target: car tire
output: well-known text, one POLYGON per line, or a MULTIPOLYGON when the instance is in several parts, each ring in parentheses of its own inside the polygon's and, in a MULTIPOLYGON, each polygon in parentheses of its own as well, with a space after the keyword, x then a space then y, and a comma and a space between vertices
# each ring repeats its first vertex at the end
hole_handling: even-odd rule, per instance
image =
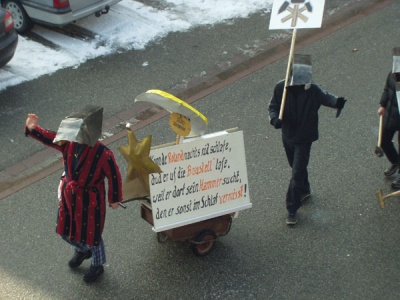
POLYGON ((33 21, 30 19, 22 5, 19 0, 5 0, 3 3, 3 7, 9 11, 13 17, 14 25, 15 30, 20 34, 24 33, 30 30, 34 25, 33 21))

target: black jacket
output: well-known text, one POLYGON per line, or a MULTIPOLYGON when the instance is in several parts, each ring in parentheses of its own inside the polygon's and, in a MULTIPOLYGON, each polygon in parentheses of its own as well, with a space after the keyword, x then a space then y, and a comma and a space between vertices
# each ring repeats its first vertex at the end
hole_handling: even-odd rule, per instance
POLYGON ((380 106, 385 107, 384 122, 383 126, 384 130, 399 131, 400 129, 400 118, 397 100, 396 94, 395 81, 391 72, 390 72, 387 77, 386 83, 381 98, 380 102, 380 106))
MULTIPOLYGON (((316 84, 311 84, 309 88, 305 90, 304 86, 291 86, 287 87, 286 100, 282 120, 282 135, 287 139, 289 139, 297 143, 308 142, 313 142, 317 140, 319 136, 318 129, 318 111, 321 105, 336 108, 337 97, 330 94, 324 91, 316 84)), ((283 91, 285 83, 284 81, 280 81, 276 86, 269 105, 269 114, 271 125, 273 119, 279 117, 280 108, 282 100, 283 91)))

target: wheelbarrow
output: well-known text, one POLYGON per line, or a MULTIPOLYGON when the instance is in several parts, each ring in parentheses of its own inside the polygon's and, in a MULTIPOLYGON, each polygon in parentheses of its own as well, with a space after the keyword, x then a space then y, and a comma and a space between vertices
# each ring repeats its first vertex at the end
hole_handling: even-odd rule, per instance
POLYGON ((193 245, 192 250, 196 255, 203 256, 209 253, 213 249, 218 238, 227 234, 230 230, 233 217, 241 210, 251 208, 251 204, 248 191, 243 132, 234 128, 206 135, 204 134, 208 124, 207 118, 185 102, 168 93, 158 90, 150 90, 136 97, 135 101, 142 101, 151 103, 164 108, 170 112, 170 123, 171 127, 177 135, 175 142, 157 146, 151 148, 151 136, 147 136, 140 142, 136 137, 129 123, 127 124, 128 136, 128 145, 119 147, 120 151, 129 165, 126 180, 123 186, 123 196, 130 200, 125 201, 140 200, 141 217, 151 225, 157 234, 157 240, 164 243, 168 238, 174 241, 190 241, 193 245))
MULTIPOLYGON (((237 212, 229 214, 216 217, 174 228, 163 231, 157 232, 157 241, 160 243, 164 243, 169 239, 175 242, 190 242, 192 245, 192 250, 195 255, 200 256, 204 256, 210 253, 214 248, 215 244, 219 237, 228 234, 231 228, 232 218, 236 216, 237 212)), ((148 222, 150 225, 154 226, 153 216, 150 201, 148 198, 142 198, 139 200, 140 204, 140 208, 141 218, 148 222)), ((128 200, 122 202, 125 203, 132 200, 128 200)))

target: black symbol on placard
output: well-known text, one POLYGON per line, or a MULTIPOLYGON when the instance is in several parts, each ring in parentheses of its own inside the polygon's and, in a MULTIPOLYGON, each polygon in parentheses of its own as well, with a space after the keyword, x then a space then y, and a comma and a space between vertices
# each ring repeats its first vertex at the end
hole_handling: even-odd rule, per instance
POLYGON ((300 19, 306 23, 308 21, 308 17, 303 14, 304 11, 312 12, 312 7, 310 2, 306 2, 306 0, 291 0, 289 4, 289 1, 285 1, 280 8, 278 12, 278 14, 288 11, 290 14, 280 20, 284 23, 291 19, 292 20, 291 27, 296 27, 297 23, 297 20, 300 19), (301 7, 301 4, 305 4, 303 5, 301 7))

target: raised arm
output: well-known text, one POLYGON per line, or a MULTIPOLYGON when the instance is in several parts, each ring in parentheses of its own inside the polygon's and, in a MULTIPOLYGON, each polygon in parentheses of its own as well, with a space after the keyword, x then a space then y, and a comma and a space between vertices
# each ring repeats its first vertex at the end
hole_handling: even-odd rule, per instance
POLYGON ((26 120, 26 126, 29 131, 31 131, 35 129, 38 123, 38 119, 39 119, 37 115, 33 114, 28 114, 28 116, 26 120))
POLYGON ((38 125, 38 121, 39 119, 37 115, 33 114, 28 114, 25 125, 25 136, 29 136, 47 146, 55 149, 59 151, 62 151, 62 147, 53 143, 53 141, 56 135, 56 133, 42 128, 38 125))

